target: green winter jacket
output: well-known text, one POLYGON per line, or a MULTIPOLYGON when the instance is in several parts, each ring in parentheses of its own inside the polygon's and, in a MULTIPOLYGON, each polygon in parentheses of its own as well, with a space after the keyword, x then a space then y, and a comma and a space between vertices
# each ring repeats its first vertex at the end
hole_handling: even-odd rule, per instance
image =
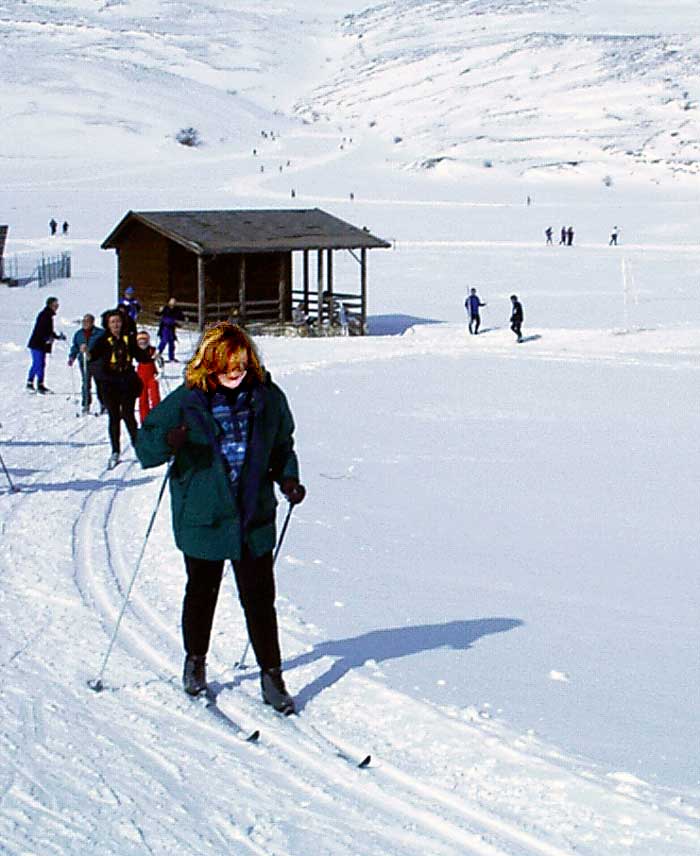
POLYGON ((280 484, 286 478, 298 478, 298 464, 293 441, 294 422, 284 394, 267 373, 263 384, 255 381, 251 388, 251 430, 245 460, 236 495, 228 477, 217 439, 221 429, 210 412, 208 395, 199 390, 190 390, 183 383, 149 413, 138 433, 136 451, 143 468, 160 466, 174 455, 165 438, 169 430, 183 424, 188 428, 186 444, 175 455, 170 474, 170 487, 173 530, 177 546, 185 555, 208 560, 239 559, 245 543, 254 557, 273 550, 276 538, 275 523, 277 501, 274 494, 273 482, 280 484))

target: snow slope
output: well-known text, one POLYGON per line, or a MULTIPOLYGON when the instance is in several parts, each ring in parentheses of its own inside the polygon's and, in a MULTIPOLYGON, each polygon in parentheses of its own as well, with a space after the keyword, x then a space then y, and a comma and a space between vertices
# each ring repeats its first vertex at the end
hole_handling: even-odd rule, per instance
MULTIPOLYGON (((14 80, 0 160, 8 252, 28 259, 69 248, 75 276, 46 288, 0 289, 0 353, 3 369, 0 451, 19 493, 0 487, 0 853, 515 854, 692 854, 700 847, 698 752, 698 376, 700 345, 696 188, 669 169, 630 161, 607 187, 595 168, 525 180, 509 169, 396 170, 396 145, 353 113, 338 94, 355 77, 347 31, 362 22, 368 43, 394 57, 394 72, 411 92, 412 64, 395 45, 396 28, 411 29, 421 46, 441 44, 447 25, 463 45, 476 18, 499 22, 499 35, 532 31, 532 15, 553 16, 559 32, 646 36, 693 33, 691 4, 622 4, 631 26, 604 27, 600 3, 467 3, 416 4, 363 10, 359 4, 242 4, 84 3, 2 4, 3 66, 14 80), (99 695, 86 687, 99 672, 165 473, 140 470, 130 449, 117 471, 104 471, 109 450, 104 419, 76 416, 76 388, 61 343, 48 363, 49 398, 25 394, 28 330, 50 291, 61 299, 58 327, 71 334, 84 311, 97 313, 114 302, 114 259, 98 245, 127 208, 284 206, 295 187, 295 205, 318 205, 396 242, 393 250, 370 253, 370 331, 365 339, 262 339, 264 361, 292 401, 307 501, 295 511, 278 565, 279 609, 287 681, 303 712, 297 720, 280 720, 259 704, 257 671, 235 669, 246 639, 232 584, 222 588, 209 663, 219 710, 207 710, 181 693, 179 617, 184 576, 163 503, 99 695), (331 85, 334 121, 305 124, 290 113, 294 104, 324 106, 315 85, 322 75, 331 85), (487 303, 480 337, 469 337, 462 318, 465 289, 473 283, 487 303), (516 346, 506 320, 512 291, 524 299, 526 342, 516 346), (544 247, 543 228, 575 225, 575 247, 544 247), (206 145, 188 150, 171 140, 181 126, 200 126, 206 145), (45 224, 51 215, 71 221, 70 238, 46 239, 45 224), (622 247, 606 246, 612 225, 622 226, 622 247), (369 769, 355 766, 371 752, 369 769)), ((432 156, 434 141, 462 136, 460 114, 439 120, 428 100, 421 116, 391 107, 403 121, 425 123, 410 162, 432 156)), ((337 280, 356 282, 356 263, 338 256, 337 280)), ((525 36, 521 66, 540 56, 525 36)), ((557 137, 558 122, 544 111, 538 120, 557 137)), ((166 393, 179 379, 171 365, 162 385, 166 393)), ((657 74, 644 47, 639 69, 657 74)), ((181 357, 192 349, 195 337, 183 335, 181 357)))
POLYGON ((322 83, 300 107, 303 116, 368 125, 377 137, 395 145, 394 160, 426 168, 457 169, 467 177, 474 168, 504 168, 536 179, 574 170, 602 180, 635 171, 652 176, 662 173, 697 176, 700 139, 697 110, 700 93, 692 71, 697 65, 700 46, 696 7, 686 2, 663 4, 664 15, 654 16, 652 3, 641 9, 638 2, 604 3, 597 0, 534 2, 530 0, 397 0, 376 5, 344 19, 344 33, 349 52, 332 80, 322 83))

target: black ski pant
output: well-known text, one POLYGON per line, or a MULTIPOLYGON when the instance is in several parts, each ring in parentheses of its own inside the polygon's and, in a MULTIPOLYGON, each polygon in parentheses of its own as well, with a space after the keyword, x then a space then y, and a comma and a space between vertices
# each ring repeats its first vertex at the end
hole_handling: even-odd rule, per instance
MULTIPOLYGON (((280 667, 281 661, 276 610, 272 552, 254 558, 245 546, 241 559, 232 562, 240 601, 244 612, 249 638, 259 666, 263 670, 280 667)), ((182 627, 185 652, 189 655, 205 655, 208 651, 214 615, 223 572, 224 560, 206 560, 184 555, 187 578, 182 614, 182 627)))
POLYGON ((511 323, 511 329, 516 335, 518 339, 522 339, 521 327, 523 322, 519 320, 513 320, 511 323))
POLYGON ((133 382, 104 380, 102 384, 102 397, 108 413, 108 429, 112 452, 119 454, 121 450, 120 437, 120 424, 123 419, 127 428, 132 444, 136 445, 137 425, 135 415, 135 404, 137 396, 133 382))
POLYGON ((85 368, 82 358, 79 358, 78 363, 81 375, 81 402, 83 408, 89 408, 91 404, 92 400, 91 388, 93 380, 97 391, 97 397, 101 407, 106 407, 103 400, 101 382, 96 375, 94 366, 88 363, 87 370, 87 381, 85 374, 85 368))
POLYGON ((473 334, 478 334, 479 329, 480 325, 480 314, 476 314, 471 316, 468 324, 469 332, 473 334))

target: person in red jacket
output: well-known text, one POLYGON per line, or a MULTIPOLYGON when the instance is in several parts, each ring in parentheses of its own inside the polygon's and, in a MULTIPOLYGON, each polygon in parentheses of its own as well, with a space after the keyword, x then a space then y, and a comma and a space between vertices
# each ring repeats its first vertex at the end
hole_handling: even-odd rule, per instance
POLYGON ((140 422, 142 425, 148 413, 160 402, 160 395, 158 379, 158 370, 156 362, 157 349, 150 344, 150 335, 146 330, 140 330, 136 337, 137 346, 148 353, 150 359, 137 365, 137 372, 143 387, 139 397, 139 408, 140 422))

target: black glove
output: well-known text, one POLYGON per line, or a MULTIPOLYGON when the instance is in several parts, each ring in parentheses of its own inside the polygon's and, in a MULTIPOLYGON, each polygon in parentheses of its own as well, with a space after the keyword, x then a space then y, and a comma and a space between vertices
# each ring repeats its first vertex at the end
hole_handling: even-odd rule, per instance
POLYGON ((168 444, 174 451, 178 451, 183 448, 187 440, 188 427, 185 425, 180 425, 169 430, 166 435, 166 441, 168 444))
POLYGON ((295 478, 285 478, 281 484, 281 490, 291 505, 295 505, 300 503, 304 500, 306 493, 305 487, 295 478))
POLYGON ((61 332, 60 333, 56 335, 56 339, 61 341, 65 341, 66 340, 66 336, 65 333, 61 332))

